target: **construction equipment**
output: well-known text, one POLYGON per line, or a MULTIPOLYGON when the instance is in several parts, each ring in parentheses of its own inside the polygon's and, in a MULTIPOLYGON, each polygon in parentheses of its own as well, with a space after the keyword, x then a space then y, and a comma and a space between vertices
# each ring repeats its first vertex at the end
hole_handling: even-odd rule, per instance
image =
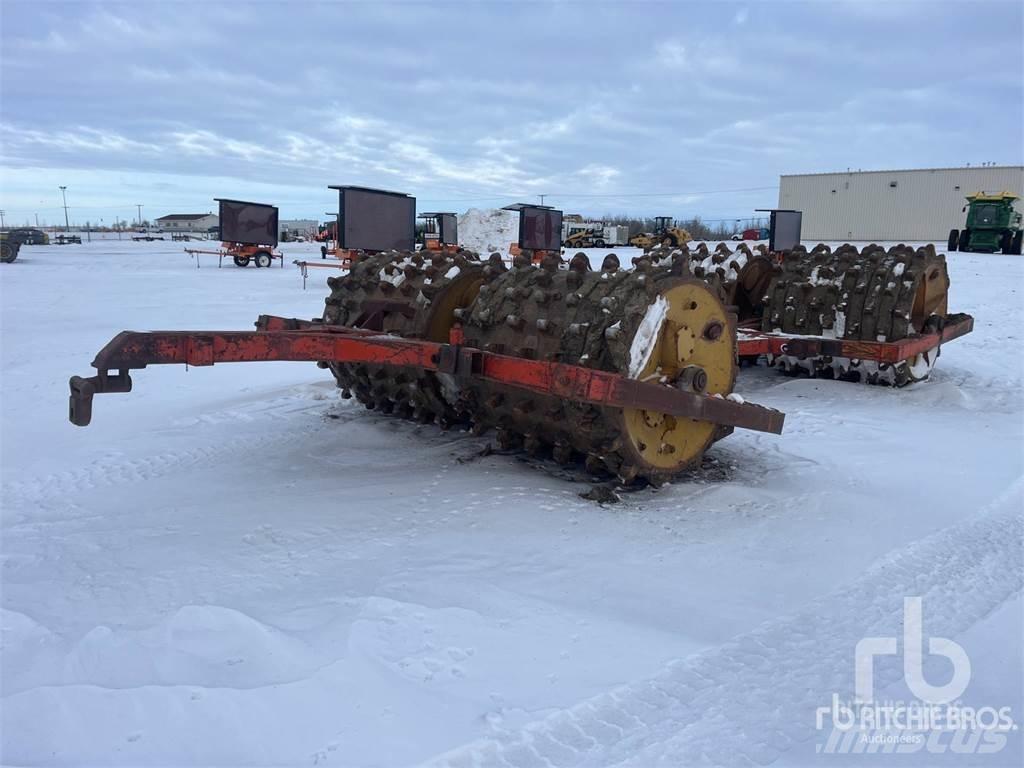
POLYGON ((766 362, 787 372, 900 387, 928 378, 944 343, 974 330, 972 316, 947 313, 949 282, 944 255, 937 254, 931 244, 915 249, 902 244, 887 249, 873 244, 859 250, 848 244, 834 250, 821 243, 809 252, 802 246, 774 254, 763 244, 753 251, 743 242, 732 252, 723 242, 711 253, 703 242, 694 251, 657 248, 650 253, 656 264, 688 257, 693 274, 713 286, 721 300, 737 312, 739 329, 738 354, 751 363, 763 355, 766 362))
POLYGON ((230 257, 237 267, 246 267, 252 262, 257 268, 270 267, 275 259, 279 259, 283 268, 283 255, 274 250, 278 243, 278 208, 272 205, 218 198, 219 208, 219 223, 222 240, 220 251, 186 248, 185 252, 194 257, 199 268, 199 254, 209 254, 218 256, 220 266, 224 258, 230 257))
MULTIPOLYGON (((519 204, 520 235, 511 269, 497 252, 483 262, 470 252, 394 250, 354 255, 348 273, 327 279, 331 291, 321 318, 306 320, 261 316, 254 331, 165 331, 118 334, 94 359, 95 376, 70 379, 70 420, 81 427, 90 423, 95 393, 131 391, 130 371, 155 364, 211 365, 215 363, 266 360, 310 360, 331 371, 344 397, 354 397, 371 409, 441 426, 468 425, 476 434, 494 428, 498 448, 551 457, 562 464, 581 460, 591 473, 661 484, 696 463, 711 444, 737 427, 780 434, 785 415, 732 394, 739 361, 762 358, 790 372, 901 385, 927 377, 942 344, 971 331, 972 317, 946 314, 948 283, 944 258, 930 247, 802 248, 776 253, 742 244, 736 249, 658 245, 633 260, 633 270, 624 271, 613 253, 593 272, 584 253, 575 255, 563 269, 559 249, 561 212, 548 207, 519 204)), ((346 214, 343 227, 392 242, 412 234, 404 203, 383 211, 370 209, 374 226, 361 227, 346 214)))
POLYGON ((7 230, 7 236, 19 240, 22 245, 48 245, 50 241, 48 236, 45 232, 37 228, 24 227, 20 228, 14 228, 7 230))
MULTIPOLYGON (((294 261, 303 270, 304 286, 308 267, 322 267, 348 269, 354 259, 365 253, 377 253, 387 249, 404 248, 412 249, 415 238, 415 198, 405 193, 355 186, 328 186, 339 191, 339 210, 333 214, 336 218, 334 224, 327 223, 321 228, 316 240, 326 243, 320 247, 322 261, 332 256, 338 263, 330 262, 318 265, 307 261, 294 261)), ((443 214, 454 219, 455 214, 443 214)), ((456 232, 455 225, 450 228, 456 232)))
POLYGON ((278 244, 278 226, 279 214, 277 206, 227 199, 217 199, 219 206, 219 223, 223 248, 227 250, 236 266, 245 267, 252 261, 257 268, 271 266, 273 259, 281 259, 283 264, 283 256, 273 250, 278 244))
POLYGON ((459 249, 458 240, 458 229, 457 214, 450 212, 426 212, 419 214, 418 218, 424 220, 423 239, 422 246, 429 251, 445 251, 454 252, 459 249))
POLYGON ((510 244, 509 255, 514 258, 526 253, 533 264, 539 264, 548 256, 554 257, 557 263, 560 259, 562 243, 561 233, 563 212, 555 209, 551 206, 516 203, 502 209, 519 212, 518 242, 510 244))
POLYGON ((601 222, 580 222, 563 222, 563 247, 567 249, 578 248, 601 248, 619 246, 624 246, 628 244, 628 227, 619 225, 608 225, 601 222))
MULTIPOLYGON (((320 225, 314 239, 317 242, 325 242, 335 240, 337 236, 337 220, 324 222, 320 225)), ((327 212, 327 215, 335 216, 337 219, 337 213, 327 212)))
POLYGON ((604 247, 605 243, 601 240, 601 245, 598 247, 594 231, 589 229, 577 229, 565 237, 562 244, 566 249, 577 248, 581 248, 604 247))
MULTIPOLYGON (((336 246, 332 254, 346 266, 361 255, 377 253, 388 250, 413 250, 415 238, 415 213, 416 199, 406 193, 356 186, 328 186, 339 191, 338 221, 336 227, 336 246)), ((328 253, 322 247, 322 257, 328 253)))
POLYGON ((319 229, 317 234, 314 239, 318 242, 324 243, 320 246, 321 258, 326 259, 329 255, 335 258, 342 258, 339 254, 338 235, 340 228, 340 212, 328 212, 324 215, 331 215, 335 217, 334 222, 325 222, 319 229))
POLYGON ((1021 213, 1014 210, 1014 203, 1020 196, 1007 191, 989 195, 979 192, 965 197, 969 204, 962 209, 968 214, 964 230, 951 229, 948 241, 948 251, 993 253, 999 250, 1008 255, 1021 255, 1024 236, 1021 213))
MULTIPOLYGON (((124 332, 113 339, 94 360, 96 376, 70 379, 70 420, 80 427, 90 423, 94 393, 131 391, 130 370, 163 363, 198 365, 251 360, 311 360, 331 370, 344 397, 354 396, 368 407, 445 427, 463 423, 480 432, 495 427, 499 447, 549 455, 559 462, 582 460, 592 473, 610 473, 624 481, 665 482, 696 462, 711 443, 739 427, 779 434, 785 417, 778 411, 751 404, 731 394, 737 370, 735 319, 708 284, 690 274, 688 258, 663 266, 642 258, 631 272, 620 270, 617 258, 609 254, 599 272, 591 272, 587 259, 575 259, 562 270, 558 250, 529 247, 513 259, 511 270, 496 253, 484 264, 473 253, 394 251, 358 255, 347 274, 327 279, 331 289, 322 318, 308 321, 261 316, 255 332, 124 332), (538 265, 532 260, 536 250, 545 253, 538 265)), ((526 246, 557 245, 561 212, 523 205, 520 243, 526 246)))
POLYGON ((8 232, 4 231, 0 233, 0 263, 10 263, 16 260, 20 250, 22 243, 21 239, 8 232))
POLYGON ((690 234, 687 230, 677 226, 672 217, 660 216, 655 218, 655 229, 653 233, 643 233, 635 236, 629 240, 629 244, 646 250, 658 245, 666 247, 679 247, 684 245, 692 239, 690 234))

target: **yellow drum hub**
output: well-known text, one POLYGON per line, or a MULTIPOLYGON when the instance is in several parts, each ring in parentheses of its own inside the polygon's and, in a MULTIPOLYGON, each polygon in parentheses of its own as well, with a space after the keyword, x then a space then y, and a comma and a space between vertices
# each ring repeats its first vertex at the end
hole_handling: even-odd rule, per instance
MULTIPOLYGON (((705 378, 704 391, 708 394, 727 395, 732 389, 736 377, 735 332, 729 313, 703 281, 679 280, 661 293, 668 306, 652 351, 646 364, 636 377, 641 380, 658 381, 693 389, 705 378), (703 377, 693 375, 696 368, 703 372, 703 377)), ((716 426, 711 423, 636 409, 624 409, 622 413, 623 452, 644 473, 671 475, 699 458, 715 436, 716 426)))

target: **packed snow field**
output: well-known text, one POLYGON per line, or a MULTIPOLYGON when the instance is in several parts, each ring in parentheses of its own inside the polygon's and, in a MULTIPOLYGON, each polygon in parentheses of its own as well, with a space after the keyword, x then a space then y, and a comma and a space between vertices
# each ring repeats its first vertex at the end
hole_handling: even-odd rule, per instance
MULTIPOLYGON (((828 734, 815 729, 815 709, 853 696, 854 647, 865 636, 901 636, 904 596, 922 596, 925 636, 955 639, 972 660, 964 704, 1010 708, 1022 719, 1022 509, 1024 505, 1024 345, 1020 323, 1024 260, 998 255, 950 254, 951 310, 975 314, 975 333, 947 345, 930 381, 902 390, 788 377, 762 368, 742 370, 736 390, 746 398, 787 412, 783 436, 739 432, 712 447, 702 468, 669 487, 624 493, 619 504, 603 506, 579 497, 590 487, 584 474, 514 455, 486 454, 487 438, 404 422, 341 400, 330 376, 309 363, 238 364, 196 369, 158 366, 135 372, 133 393, 97 396, 90 428, 67 423, 67 378, 90 374, 93 355, 120 329, 246 329, 261 312, 310 318, 321 313, 328 270, 312 273, 307 291, 290 259, 317 253, 315 244, 284 245, 286 269, 196 265, 179 244, 96 241, 78 246, 26 246, 15 264, 0 265, 2 312, 2 762, 13 765, 524 765, 859 764, 880 756, 819 754, 828 734)), ((1020 765, 1020 730, 996 754, 890 755, 896 765, 1020 765)), ((908 699, 898 656, 875 662, 875 698, 908 699)), ((930 655, 924 673, 936 685, 948 679, 949 667, 930 655)))

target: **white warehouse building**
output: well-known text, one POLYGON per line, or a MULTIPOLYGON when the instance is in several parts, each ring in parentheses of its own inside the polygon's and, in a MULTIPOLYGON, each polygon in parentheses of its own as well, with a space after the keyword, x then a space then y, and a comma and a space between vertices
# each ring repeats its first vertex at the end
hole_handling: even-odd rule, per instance
MULTIPOLYGON (((981 191, 992 194, 1007 190, 1024 197, 1024 166, 981 166, 971 167, 785 175, 780 176, 779 208, 802 211, 802 237, 803 241, 926 241, 945 242, 951 229, 964 227, 966 195, 981 191)), ((1017 202, 1017 210, 1022 210, 1022 202, 1017 202)))

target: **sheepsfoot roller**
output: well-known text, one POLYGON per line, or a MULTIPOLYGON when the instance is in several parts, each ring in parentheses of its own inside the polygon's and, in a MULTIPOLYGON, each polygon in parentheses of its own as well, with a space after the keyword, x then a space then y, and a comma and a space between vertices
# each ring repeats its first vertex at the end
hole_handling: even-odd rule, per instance
POLYGON ((711 285, 726 304, 735 308, 739 319, 738 353, 744 361, 762 358, 785 372, 900 387, 926 379, 937 361, 942 344, 973 331, 973 318, 969 315, 948 313, 949 279, 944 256, 929 245, 922 247, 869 245, 860 250, 849 244, 833 249, 822 244, 809 251, 802 247, 772 255, 762 246, 754 253, 743 243, 733 253, 722 243, 712 253, 702 243, 694 251, 652 251, 656 263, 688 257, 693 274, 711 285))
POLYGON ((780 434, 785 415, 731 395, 737 369, 735 320, 706 282, 693 278, 683 261, 664 268, 642 260, 632 272, 620 271, 613 256, 595 273, 579 260, 561 271, 555 256, 534 267, 531 254, 522 254, 508 270, 498 257, 483 263, 470 253, 388 253, 361 258, 347 275, 329 278, 331 290, 322 319, 310 321, 262 316, 254 332, 164 331, 118 334, 93 361, 97 376, 71 379, 70 419, 80 427, 89 423, 95 393, 131 391, 130 371, 155 364, 211 365, 216 363, 265 360, 309 360, 331 370, 344 396, 354 396, 369 408, 446 428, 463 423, 477 433, 495 428, 499 447, 549 456, 560 463, 581 461, 595 474, 611 473, 624 481, 664 482, 698 461, 710 444, 738 427, 780 434))

